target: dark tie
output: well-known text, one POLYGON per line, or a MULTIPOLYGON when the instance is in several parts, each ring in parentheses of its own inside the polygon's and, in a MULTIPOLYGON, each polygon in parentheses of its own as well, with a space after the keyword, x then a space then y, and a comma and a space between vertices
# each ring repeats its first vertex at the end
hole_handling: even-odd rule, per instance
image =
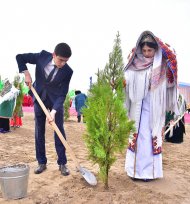
POLYGON ((56 65, 55 64, 53 69, 48 76, 46 80, 46 82, 50 82, 56 69, 56 65))
MULTIPOLYGON (((48 76, 46 80, 46 85, 47 87, 47 85, 51 80, 54 74, 57 67, 56 66, 55 64, 53 69, 48 76)), ((47 91, 45 86, 42 92, 41 97, 42 101, 45 101, 47 97, 47 91)))

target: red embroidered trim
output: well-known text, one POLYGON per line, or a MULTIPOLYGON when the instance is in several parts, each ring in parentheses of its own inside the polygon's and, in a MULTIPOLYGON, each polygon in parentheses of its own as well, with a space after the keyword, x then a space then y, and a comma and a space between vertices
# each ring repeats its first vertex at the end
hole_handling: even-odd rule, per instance
POLYGON ((162 147, 159 146, 158 148, 157 143, 157 136, 156 136, 152 139, 153 153, 155 155, 160 154, 162 151, 162 147))
POLYGON ((131 142, 129 142, 128 149, 129 149, 134 152, 135 152, 136 148, 136 144, 138 136, 137 132, 136 134, 135 132, 133 135, 133 138, 131 142))
POLYGON ((156 39, 160 46, 162 50, 162 52, 165 58, 166 58, 166 62, 170 70, 169 70, 167 74, 168 82, 171 83, 175 80, 177 83, 177 72, 178 70, 177 65, 177 61, 175 51, 173 51, 169 48, 170 46, 168 44, 164 43, 158 38, 156 38, 156 39))

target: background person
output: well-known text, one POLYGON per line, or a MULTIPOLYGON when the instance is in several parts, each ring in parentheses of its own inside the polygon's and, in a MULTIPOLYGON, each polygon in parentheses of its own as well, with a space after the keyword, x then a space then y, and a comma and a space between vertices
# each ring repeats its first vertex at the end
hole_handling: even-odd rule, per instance
MULTIPOLYGON (((81 122, 82 110, 82 109, 85 105, 86 99, 87 101, 87 96, 79 90, 77 91, 75 91, 75 96, 76 94, 75 101, 75 108, 77 112, 77 118, 79 123, 81 122)), ((83 115, 83 122, 85 122, 84 117, 83 115)))
POLYGON ((182 94, 179 94, 178 99, 179 114, 180 114, 179 116, 175 115, 175 113, 170 111, 166 113, 166 121, 165 126, 166 124, 166 131, 170 126, 170 121, 176 122, 175 121, 179 118, 177 117, 181 117, 181 119, 178 122, 165 136, 165 140, 166 142, 177 143, 181 143, 183 142, 183 138, 185 133, 185 121, 184 114, 186 111, 186 102, 182 94), (182 117, 180 116, 184 116, 182 117))

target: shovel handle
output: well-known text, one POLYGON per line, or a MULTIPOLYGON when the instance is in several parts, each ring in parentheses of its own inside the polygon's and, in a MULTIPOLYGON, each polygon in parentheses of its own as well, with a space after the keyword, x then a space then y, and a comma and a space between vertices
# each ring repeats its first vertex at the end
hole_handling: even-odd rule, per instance
MULTIPOLYGON (((69 153, 73 161, 74 161, 77 168, 78 169, 80 169, 81 168, 79 162, 78 162, 76 157, 70 146, 69 146, 61 132, 54 121, 50 122, 50 124, 53 129, 57 134, 59 138, 63 144, 66 149, 69 153)), ((50 118, 51 117, 50 114, 42 101, 36 91, 32 85, 30 88, 36 99, 44 112, 46 116, 46 117, 50 118)))
POLYGON ((186 112, 185 112, 171 125, 164 133, 164 137, 175 125, 176 123, 177 125, 178 121, 182 119, 186 112))

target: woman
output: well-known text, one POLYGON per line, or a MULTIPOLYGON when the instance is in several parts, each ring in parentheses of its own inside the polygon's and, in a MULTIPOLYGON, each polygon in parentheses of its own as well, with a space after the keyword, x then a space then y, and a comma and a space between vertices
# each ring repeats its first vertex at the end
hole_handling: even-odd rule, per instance
POLYGON ((177 77, 177 66, 175 54, 169 49, 167 45, 163 43, 149 31, 145 31, 140 36, 130 58, 125 70, 126 88, 126 106, 128 111, 128 115, 130 119, 135 121, 136 132, 129 137, 129 145, 126 156, 125 169, 129 177, 133 179, 142 179, 147 182, 150 179, 163 178, 162 161, 162 132, 165 122, 165 115, 166 111, 172 111, 177 112, 176 96, 177 84, 176 85, 177 77))

